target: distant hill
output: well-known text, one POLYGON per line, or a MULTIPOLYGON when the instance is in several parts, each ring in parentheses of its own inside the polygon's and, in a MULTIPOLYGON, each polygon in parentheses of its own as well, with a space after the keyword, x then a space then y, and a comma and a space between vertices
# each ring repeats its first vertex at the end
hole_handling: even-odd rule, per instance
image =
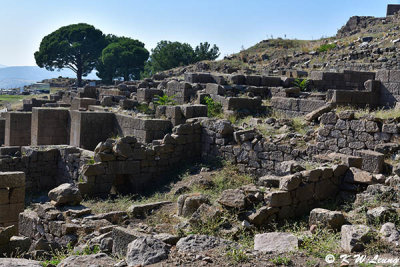
MULTIPOLYGON (((34 83, 45 79, 56 78, 60 76, 65 77, 74 78, 76 77, 75 73, 68 69, 64 69, 60 71, 55 71, 51 72, 36 66, 17 66, 11 67, 0 65, 0 88, 6 89, 20 87, 34 83)), ((83 78, 92 79, 98 79, 94 72, 83 78)))

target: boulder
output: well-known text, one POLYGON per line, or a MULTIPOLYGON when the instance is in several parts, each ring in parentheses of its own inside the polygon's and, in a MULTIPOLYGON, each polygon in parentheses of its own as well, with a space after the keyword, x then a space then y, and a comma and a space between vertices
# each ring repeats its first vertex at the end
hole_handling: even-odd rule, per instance
POLYGON ((218 219, 222 215, 222 211, 218 208, 216 206, 212 206, 208 204, 204 203, 193 213, 189 221, 192 224, 202 223, 206 223, 207 221, 212 220, 218 219))
POLYGON ((121 227, 114 227, 112 231, 112 236, 113 242, 112 253, 115 255, 121 256, 125 256, 127 252, 127 248, 130 243, 140 237, 146 236, 146 234, 141 233, 132 229, 129 229, 121 227))
POLYGON ((265 206, 260 208, 256 211, 256 212, 249 215, 248 218, 249 222, 256 226, 264 226, 271 222, 272 220, 276 218, 276 213, 280 212, 278 208, 266 207, 265 206))
POLYGON ((332 211, 324 209, 318 208, 315 209, 313 209, 310 213, 309 220, 309 224, 310 226, 315 225, 319 225, 336 230, 342 229, 341 228, 341 226, 347 221, 341 211, 332 211))
POLYGON ((30 260, 26 259, 14 258, 0 258, 0 267, 13 267, 11 266, 18 267, 41 267, 43 266, 40 261, 30 260))
POLYGON ((187 195, 182 195, 179 197, 177 202, 178 206, 178 216, 186 217, 190 217, 201 205, 205 203, 209 203, 209 200, 207 196, 200 194, 185 194, 187 195))
POLYGON ((72 267, 81 266, 102 267, 113 267, 116 262, 113 258, 104 253, 97 253, 99 254, 87 255, 82 255, 80 256, 76 255, 70 256, 60 262, 57 266, 58 267, 72 267))
POLYGON ((358 156, 362 158, 362 169, 369 172, 374 173, 380 173, 383 171, 384 167, 384 154, 375 151, 367 150, 360 150, 355 152, 356 156, 358 156))
POLYGON ((140 237, 132 242, 128 245, 126 257, 126 261, 129 266, 139 266, 137 265, 143 266, 156 263, 168 258, 169 248, 165 243, 160 240, 156 239, 152 237, 140 237))
POLYGON ((299 241, 298 238, 294 235, 290 233, 280 232, 273 232, 271 233, 257 234, 254 239, 254 250, 270 253, 284 253, 298 250, 299 241))
POLYGON ((79 205, 82 200, 82 196, 78 188, 74 185, 69 183, 65 183, 49 191, 48 195, 52 202, 55 206, 66 205, 79 205))
POLYGON ((133 217, 142 217, 153 210, 158 209, 163 206, 169 204, 173 203, 169 201, 161 201, 159 202, 147 203, 145 204, 133 205, 128 208, 128 214, 133 217))
POLYGON ((17 234, 17 230, 15 226, 13 224, 12 226, 4 227, 0 227, 0 246, 1 246, 5 245, 9 243, 11 237, 17 234))
POLYGON ((204 235, 189 235, 189 236, 182 238, 177 242, 176 247, 179 252, 201 252, 223 246, 226 246, 233 245, 233 243, 229 241, 216 237, 204 235))
POLYGON ((279 189, 285 191, 292 191, 299 187, 299 186, 302 181, 302 179, 301 174, 297 173, 299 174, 289 175, 281 178, 280 183, 279 189))
POLYGON ((371 230, 368 226, 364 225, 343 225, 341 229, 341 247, 345 253, 362 252, 364 249, 366 244, 370 242, 372 238, 371 234, 371 230))
POLYGON ((292 160, 290 161, 285 161, 278 164, 277 163, 276 170, 277 174, 282 175, 286 175, 293 174, 304 170, 306 169, 297 162, 297 161, 292 160))
POLYGON ((229 189, 222 192, 220 198, 218 199, 218 203, 227 208, 232 208, 240 210, 244 209, 247 205, 248 205, 246 196, 242 190, 238 189, 229 189))
POLYGON ((179 241, 180 237, 176 235, 165 233, 162 233, 154 235, 154 238, 158 239, 167 244, 170 245, 174 246, 179 241))
POLYGON ((389 221, 393 219, 397 216, 397 213, 395 209, 388 207, 380 206, 382 207, 378 207, 368 210, 366 215, 367 219, 367 222, 370 224, 384 223, 389 221))
POLYGON ((394 223, 386 223, 384 224, 383 224, 380 230, 380 232, 381 238, 387 242, 394 244, 396 246, 400 245, 399 244, 400 238, 400 233, 394 223))
POLYGON ((354 167, 351 167, 345 176, 344 181, 350 183, 372 184, 376 183, 375 182, 374 176, 370 173, 366 171, 364 171, 354 167))

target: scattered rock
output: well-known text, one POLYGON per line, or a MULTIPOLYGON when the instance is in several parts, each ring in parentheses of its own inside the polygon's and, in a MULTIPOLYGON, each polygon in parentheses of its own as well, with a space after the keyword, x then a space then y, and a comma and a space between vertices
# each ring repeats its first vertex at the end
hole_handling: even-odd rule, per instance
POLYGON ((24 259, 14 258, 0 258, 0 267, 42 267, 42 266, 41 262, 33 260, 24 259))
POLYGON ((297 237, 290 233, 280 232, 273 232, 271 233, 257 234, 254 239, 254 250, 270 253, 282 253, 294 251, 298 250, 299 241, 297 237))
POLYGON ((177 248, 179 252, 201 252, 207 250, 213 249, 217 247, 233 245, 232 242, 216 237, 204 235, 190 235, 188 236, 180 239, 176 245, 176 249, 177 248))
POLYGON ((382 207, 378 207, 368 210, 366 216, 367 214, 367 221, 369 224, 384 223, 389 221, 395 218, 397 214, 396 210, 392 208, 386 207, 380 206, 382 207))
POLYGON ((57 266, 58 267, 71 267, 81 266, 102 267, 113 267, 116 262, 109 256, 107 254, 103 253, 99 253, 99 254, 77 256, 77 255, 70 256, 60 262, 57 266))
POLYGON ((218 201, 221 205, 228 208, 232 208, 240 210, 244 209, 248 204, 247 201, 246 197, 243 191, 239 189, 229 189, 224 191, 223 191, 218 201))
POLYGON ((324 209, 319 208, 315 208, 317 209, 314 209, 310 212, 309 223, 310 226, 314 225, 318 225, 336 230, 340 230, 342 225, 347 221, 341 211, 332 211, 324 209))
POLYGON ((400 234, 395 224, 393 223, 386 223, 382 225, 382 226, 379 233, 381 234, 382 239, 390 243, 392 243, 396 246, 399 246, 400 234))
POLYGON ((364 249, 366 244, 370 242, 372 238, 371 234, 371 230, 368 226, 364 225, 343 225, 341 229, 341 247, 345 253, 362 252, 364 249))
POLYGON ((165 243, 160 240, 156 239, 152 237, 140 237, 132 242, 128 245, 126 257, 126 261, 129 266, 146 265, 157 263, 163 260, 168 258, 169 251, 168 247, 165 243))
POLYGON ((49 191, 48 195, 54 205, 58 206, 61 205, 79 205, 82 200, 82 197, 80 192, 78 188, 74 185, 73 184, 65 183, 49 191))
POLYGON ((179 197, 177 202, 178 206, 178 216, 189 217, 203 204, 205 203, 209 203, 209 200, 207 196, 200 194, 185 194, 187 195, 182 195, 179 197))

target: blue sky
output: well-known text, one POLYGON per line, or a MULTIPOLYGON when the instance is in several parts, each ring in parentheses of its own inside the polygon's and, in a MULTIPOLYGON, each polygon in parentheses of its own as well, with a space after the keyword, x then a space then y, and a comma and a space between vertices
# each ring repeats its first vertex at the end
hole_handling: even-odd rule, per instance
POLYGON ((38 48, 42 37, 62 26, 75 23, 83 22, 91 24, 107 33, 126 36, 138 39, 145 43, 147 49, 154 48, 158 41, 165 40, 187 42, 194 46, 203 41, 217 44, 220 48, 222 56, 237 52, 243 47, 247 48, 271 36, 304 39, 317 39, 323 36, 332 36, 353 15, 366 15, 380 17, 384 17, 386 13, 386 4, 391 3, 400 3, 398 0, 337 0, 333 1, 313 0, 289 0, 283 1, 267 0, 109 0, 0 0, 0 64, 12 66, 35 65, 33 54, 38 48))

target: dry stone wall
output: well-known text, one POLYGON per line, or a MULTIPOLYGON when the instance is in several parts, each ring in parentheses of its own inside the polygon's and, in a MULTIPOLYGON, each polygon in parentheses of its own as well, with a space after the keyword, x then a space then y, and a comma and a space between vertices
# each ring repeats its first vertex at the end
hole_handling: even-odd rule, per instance
POLYGON ((26 181, 24 185, 29 193, 36 193, 49 190, 63 183, 78 181, 79 175, 79 169, 93 157, 93 152, 83 150, 75 147, 65 146, 53 146, 49 147, 8 147, 0 148, 0 171, 7 172, 21 171, 25 173, 26 181))
POLYGON ((350 111, 339 112, 339 113, 330 112, 321 116, 321 125, 317 132, 316 138, 315 139, 316 143, 309 146, 308 149, 309 154, 318 153, 323 153, 338 152, 350 155, 355 155, 360 150, 379 150, 385 148, 381 144, 392 143, 397 143, 400 137, 399 130, 399 124, 395 121, 384 121, 372 116, 367 115, 359 119, 355 118, 354 112, 350 111))
POLYGON ((201 124, 194 119, 193 121, 174 127, 171 134, 165 135, 162 140, 153 141, 151 144, 144 144, 139 142, 135 137, 129 136, 121 138, 116 140, 110 139, 100 143, 95 150, 95 159, 96 163, 85 166, 82 173, 83 182, 79 183, 79 189, 83 194, 92 195, 108 195, 113 188, 118 192, 128 193, 137 192, 143 192, 165 182, 167 173, 177 167, 182 166, 182 163, 192 161, 200 158, 201 148, 201 124))
POLYGON ((3 227, 13 225, 18 225, 18 214, 24 210, 25 200, 25 174, 22 172, 0 172, 0 227, 3 227))

